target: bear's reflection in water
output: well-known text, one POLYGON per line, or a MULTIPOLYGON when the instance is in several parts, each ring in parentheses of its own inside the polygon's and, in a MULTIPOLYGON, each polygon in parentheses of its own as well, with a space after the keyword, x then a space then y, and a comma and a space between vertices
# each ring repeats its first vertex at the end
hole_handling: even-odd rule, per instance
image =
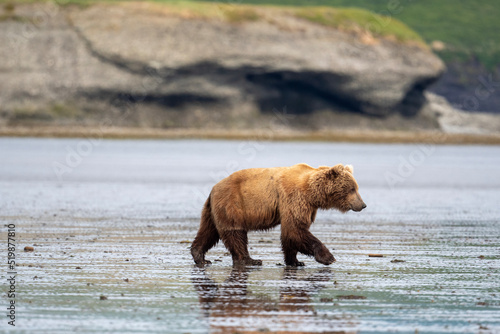
MULTIPOLYGON (((248 279, 251 272, 259 269, 244 267, 240 268, 235 267, 225 281, 221 283, 217 283, 210 277, 205 268, 195 268, 192 277, 193 284, 198 293, 200 305, 204 315, 207 318, 211 333, 261 333, 266 330, 275 333, 317 333, 319 328, 322 333, 346 333, 335 329, 340 328, 352 327, 352 323, 344 318, 320 315, 316 311, 312 299, 319 291, 327 286, 333 276, 332 271, 328 268, 315 271, 311 273, 304 270, 291 267, 284 267, 280 281, 263 281, 261 285, 253 281, 255 290, 261 290, 267 283, 271 292, 273 286, 279 286, 279 298, 273 298, 274 292, 255 293, 248 289, 248 279)), ((330 301, 330 306, 334 302, 330 301)))

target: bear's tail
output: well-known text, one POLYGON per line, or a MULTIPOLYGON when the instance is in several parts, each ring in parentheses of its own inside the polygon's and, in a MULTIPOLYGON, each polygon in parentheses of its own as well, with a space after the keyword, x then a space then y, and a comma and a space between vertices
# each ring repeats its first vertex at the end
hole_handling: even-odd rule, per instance
POLYGON ((211 210, 211 193, 205 203, 202 212, 200 226, 199 230, 191 246, 191 253, 196 264, 200 266, 211 262, 205 260, 204 256, 207 251, 217 244, 220 239, 220 237, 214 222, 213 217, 211 210))

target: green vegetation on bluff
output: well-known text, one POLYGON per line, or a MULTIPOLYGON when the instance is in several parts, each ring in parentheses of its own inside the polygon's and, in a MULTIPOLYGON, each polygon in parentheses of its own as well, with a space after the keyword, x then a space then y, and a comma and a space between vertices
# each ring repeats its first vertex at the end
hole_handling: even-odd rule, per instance
POLYGON ((402 42, 411 41, 415 41, 424 44, 423 39, 414 31, 404 24, 387 16, 376 14, 367 10, 356 8, 343 8, 321 7, 303 7, 303 9, 299 9, 296 15, 310 21, 324 25, 346 30, 356 30, 356 27, 367 30, 375 36, 391 36, 402 42))
MULTIPOLYGON (((445 49, 437 52, 444 60, 470 60, 477 59, 486 67, 491 68, 500 64, 500 39, 498 35, 500 31, 500 2, 487 0, 400 0, 309 0, 305 1, 299 0, 238 0, 237 3, 267 4, 293 6, 320 6, 343 7, 359 7, 402 21, 422 36, 426 42, 441 41, 445 43, 445 49)), ((231 3, 229 0, 224 3, 231 3)))
MULTIPOLYGON (((446 60, 470 60, 477 59, 487 67, 491 68, 500 64, 500 40, 497 35, 500 30, 500 2, 487 0, 381 0, 242 0, 222 0, 218 1, 228 6, 235 4, 247 4, 309 7, 313 6, 328 7, 354 7, 366 9, 390 18, 394 18, 404 23, 420 34, 426 42, 441 41, 445 43, 445 48, 437 53, 446 60)), ((60 3, 72 3, 87 4, 94 1, 82 0, 61 0, 60 3)), ((186 1, 168 0, 156 0, 156 2, 175 4, 186 3, 186 1)), ((304 16, 320 21, 325 19, 316 15, 312 12, 304 16)), ((0 0, 0 3, 20 2, 0 0)), ((218 2, 213 0, 199 0, 197 1, 218 2)), ((391 23, 391 27, 381 27, 385 29, 394 29, 391 23)), ((380 25, 376 27, 371 30, 380 29, 380 25)), ((248 18, 256 18, 251 14, 248 18)), ((35 2, 23 0, 22 2, 35 2)))
MULTIPOLYGON (((252 3, 252 1, 221 1, 217 2, 205 1, 201 2, 186 0, 152 0, 152 2, 165 5, 165 9, 172 14, 178 14, 185 17, 218 18, 234 23, 263 20, 262 14, 268 10, 282 12, 316 23, 346 31, 357 32, 367 32, 375 37, 389 37, 401 42, 414 42, 420 45, 425 45, 424 40, 413 30, 398 20, 386 15, 380 15, 362 8, 336 8, 325 6, 296 6, 292 3, 286 6, 276 6, 283 3, 271 0, 267 3, 252 3)), ((14 18, 15 14, 15 3, 51 2, 63 5, 73 4, 85 6, 95 3, 125 3, 131 1, 118 1, 110 0, 104 1, 82 0, 39 1, 29 0, 7 1, 0 0, 0 3, 4 3, 4 12, 14 18)), ((271 11, 265 15, 268 19, 273 16, 271 11)))
MULTIPOLYGON (((378 31, 383 30, 381 34, 392 34, 400 40, 412 39, 411 32, 409 36, 398 27, 400 21, 406 24, 419 34, 426 42, 439 41, 444 42, 444 49, 436 52, 445 60, 477 60, 490 69, 500 64, 500 40, 497 35, 500 30, 500 2, 487 0, 389 0, 241 0, 197 0, 207 2, 218 2, 227 7, 233 7, 238 4, 308 7, 316 6, 323 7, 351 7, 362 8, 380 14, 385 18, 384 23, 377 26, 371 24, 367 26, 377 35, 378 31)), ((320 23, 337 26, 338 21, 334 21, 317 12, 325 11, 325 8, 312 10, 308 13, 303 11, 299 13, 303 17, 320 23)), ((258 19, 253 12, 236 12, 228 10, 228 20, 236 21, 243 17, 249 20, 258 19)), ((183 1, 173 0, 153 0, 157 2, 180 6, 189 6, 194 10, 201 5, 188 0, 183 1)), ((63 4, 76 4, 85 5, 91 3, 100 2, 89 0, 55 0, 51 2, 63 4)), ((348 16, 354 16, 358 24, 363 24, 363 14, 344 12, 348 16)), ((34 0, 0 0, 4 4, 24 2, 38 2, 34 0)), ((209 11, 209 7, 205 7, 198 11, 209 11)), ((120 2, 108 0, 107 2, 120 2)))
MULTIPOLYGON (((497 35, 500 30, 500 2, 487 0, 389 0, 248 0, 220 0, 218 2, 230 6, 237 4, 246 4, 309 7, 313 6, 328 7, 354 7, 366 9, 382 15, 387 18, 394 18, 404 23, 420 34, 426 42, 441 41, 445 44, 443 50, 438 51, 439 55, 446 60, 478 60, 487 67, 491 68, 500 64, 500 40, 497 35)), ((316 20, 320 23, 331 24, 330 20, 312 12, 302 15, 307 18, 316 20)), ((86 4, 97 1, 81 0, 54 1, 62 4, 71 3, 86 4)), ((155 2, 187 5, 186 1, 168 0, 155 0, 155 2)), ((393 30, 392 34, 398 36, 398 29, 391 24, 390 28, 382 25, 382 29, 393 30)), ((0 3, 35 2, 31 0, 12 1, 0 0, 0 3)), ((257 18, 251 13, 236 13, 240 14, 248 14, 247 19, 253 19, 257 18)), ((217 2, 213 0, 197 0, 208 2, 217 2)), ((398 39, 408 39, 399 35, 398 39)), ((371 30, 380 29, 380 25, 371 30)), ((238 16, 231 19, 237 20, 238 16)), ((362 19, 358 15, 357 19, 362 19)))

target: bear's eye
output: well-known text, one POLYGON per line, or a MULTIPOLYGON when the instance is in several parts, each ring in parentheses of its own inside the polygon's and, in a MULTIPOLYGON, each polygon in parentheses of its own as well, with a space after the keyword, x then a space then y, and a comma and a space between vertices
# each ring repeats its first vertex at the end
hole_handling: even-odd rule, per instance
POLYGON ((351 191, 351 193, 354 193, 355 192, 355 188, 352 188, 351 191))

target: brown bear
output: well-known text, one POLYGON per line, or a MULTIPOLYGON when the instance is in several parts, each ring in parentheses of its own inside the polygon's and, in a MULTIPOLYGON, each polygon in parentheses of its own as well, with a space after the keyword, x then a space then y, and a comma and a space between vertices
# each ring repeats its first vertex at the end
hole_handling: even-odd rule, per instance
POLYGON ((353 176, 353 167, 339 164, 333 167, 322 166, 316 169, 306 164, 298 164, 290 167, 264 168, 254 168, 237 171, 215 185, 204 205, 199 230, 191 246, 191 253, 195 262, 199 266, 211 263, 205 259, 205 253, 221 239, 232 255, 233 265, 261 265, 263 261, 251 259, 247 246, 248 242, 247 235, 248 231, 267 230, 281 224, 281 241, 285 264, 289 266, 303 266, 304 262, 299 262, 296 257, 298 252, 314 257, 317 262, 328 265, 336 260, 328 249, 308 230, 314 221, 317 210, 334 208, 342 212, 352 211, 360 211, 366 207, 358 192, 358 185, 353 176))

